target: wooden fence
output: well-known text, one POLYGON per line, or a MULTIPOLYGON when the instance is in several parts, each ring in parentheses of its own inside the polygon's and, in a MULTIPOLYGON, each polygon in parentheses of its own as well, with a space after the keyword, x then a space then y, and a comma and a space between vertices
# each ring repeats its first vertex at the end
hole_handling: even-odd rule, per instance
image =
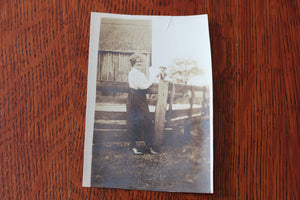
MULTIPOLYGON (((193 86, 185 85, 175 84, 160 80, 159 84, 153 84, 147 91, 147 101, 150 106, 155 106, 155 111, 151 110, 152 118, 154 121, 154 125, 156 144, 161 144, 168 139, 164 135, 172 134, 180 127, 184 127, 184 133, 190 132, 190 128, 194 121, 209 117, 209 93, 206 87, 193 86)), ((127 131, 127 114, 126 110, 127 106, 127 96, 130 89, 128 82, 99 81, 97 85, 96 105, 94 131, 94 143, 102 142, 123 141, 129 141, 129 134, 127 131), (108 105, 107 109, 103 109, 103 105, 108 105), (102 105, 99 110, 97 105, 102 105), (126 95, 118 95, 121 93, 126 95)))

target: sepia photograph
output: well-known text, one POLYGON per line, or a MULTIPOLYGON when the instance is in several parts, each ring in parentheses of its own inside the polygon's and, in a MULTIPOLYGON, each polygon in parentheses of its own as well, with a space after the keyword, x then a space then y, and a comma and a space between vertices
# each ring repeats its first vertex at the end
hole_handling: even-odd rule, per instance
POLYGON ((115 188, 157 191, 199 193, 213 193, 213 141, 212 82, 211 59, 208 20, 207 15, 185 16, 136 16, 101 13, 91 13, 87 100, 83 179, 83 187, 115 188))

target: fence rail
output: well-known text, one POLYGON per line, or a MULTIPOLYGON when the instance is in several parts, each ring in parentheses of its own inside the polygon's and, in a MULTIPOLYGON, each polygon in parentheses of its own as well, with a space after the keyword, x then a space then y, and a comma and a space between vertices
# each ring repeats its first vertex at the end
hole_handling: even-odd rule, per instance
MULTIPOLYGON (((129 83, 128 82, 124 82, 106 81, 98 81, 97 86, 97 90, 100 91, 113 92, 128 93, 130 89, 129 87, 129 83)), ((199 91, 206 92, 206 87, 198 86, 185 85, 179 84, 169 84, 169 90, 171 89, 172 85, 174 85, 175 91, 177 93, 185 93, 192 90, 195 92, 199 91)), ((158 92, 158 83, 154 83, 148 90, 147 88, 147 93, 152 94, 157 94, 158 92)))
MULTIPOLYGON (((146 90, 147 96, 147 100, 149 105, 155 106, 155 112, 151 112, 152 118, 154 121, 154 126, 157 143, 162 143, 164 131, 170 132, 179 125, 188 126, 195 121, 199 120, 201 118, 207 118, 209 108, 208 91, 206 87, 195 86, 175 84, 169 83, 161 80, 159 84, 155 83, 150 88, 146 90), (185 104, 185 108, 175 109, 174 108, 179 105, 185 104)), ((94 138, 94 142, 98 142, 100 141, 105 142, 111 140, 116 141, 119 139, 123 141, 128 136, 127 129, 127 111, 95 111, 94 138)), ((127 96, 130 90, 128 82, 100 81, 97 84, 97 95, 96 99, 97 103, 105 103, 122 105, 127 108, 127 96), (115 95, 120 93, 123 95, 115 95)))

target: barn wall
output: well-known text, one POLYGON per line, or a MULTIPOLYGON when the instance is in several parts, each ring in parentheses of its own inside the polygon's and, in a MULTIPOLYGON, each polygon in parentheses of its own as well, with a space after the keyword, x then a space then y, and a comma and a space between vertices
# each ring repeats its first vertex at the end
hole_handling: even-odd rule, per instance
MULTIPOLYGON (((132 54, 133 53, 113 52, 109 52, 99 51, 98 56, 98 67, 97 74, 98 72, 97 79, 98 81, 103 80, 122 82, 127 82, 128 80, 128 74, 131 69, 129 58, 132 54)), ((145 70, 147 78, 149 75, 149 68, 151 61, 150 53, 145 56, 146 57, 145 64, 146 62, 145 70)))

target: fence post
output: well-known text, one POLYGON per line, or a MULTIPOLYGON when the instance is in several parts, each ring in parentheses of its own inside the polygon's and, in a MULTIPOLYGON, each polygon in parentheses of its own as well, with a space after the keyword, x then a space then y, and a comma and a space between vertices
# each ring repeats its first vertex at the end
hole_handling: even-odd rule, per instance
POLYGON ((159 81, 158 90, 158 98, 155 111, 155 121, 154 125, 155 137, 156 142, 155 140, 156 145, 161 145, 163 142, 163 134, 165 123, 165 117, 166 113, 167 103, 168 94, 169 84, 167 81, 161 80, 159 81))
POLYGON ((194 91, 193 86, 190 86, 190 90, 191 94, 190 99, 190 104, 188 120, 186 120, 184 133, 186 137, 187 136, 190 136, 192 121, 193 120, 192 117, 193 111, 194 95, 194 91))
POLYGON ((130 101, 130 92, 128 92, 128 94, 126 104, 126 112, 127 110, 126 115, 126 121, 127 133, 130 134, 131 127, 130 126, 130 119, 129 115, 130 111, 130 103, 129 105, 130 101))
POLYGON ((192 120, 193 109, 194 97, 194 90, 192 85, 190 88, 191 93, 190 100, 190 105, 189 118, 190 123, 192 120))
POLYGON ((203 96, 202 107, 204 112, 204 116, 207 116, 207 112, 206 107, 207 104, 206 99, 206 87, 204 87, 203 92, 203 96))
POLYGON ((169 107, 167 113, 168 111, 167 120, 167 124, 168 128, 170 126, 170 122, 172 118, 173 103, 174 99, 175 91, 175 84, 171 83, 169 83, 170 94, 169 95, 169 107))

